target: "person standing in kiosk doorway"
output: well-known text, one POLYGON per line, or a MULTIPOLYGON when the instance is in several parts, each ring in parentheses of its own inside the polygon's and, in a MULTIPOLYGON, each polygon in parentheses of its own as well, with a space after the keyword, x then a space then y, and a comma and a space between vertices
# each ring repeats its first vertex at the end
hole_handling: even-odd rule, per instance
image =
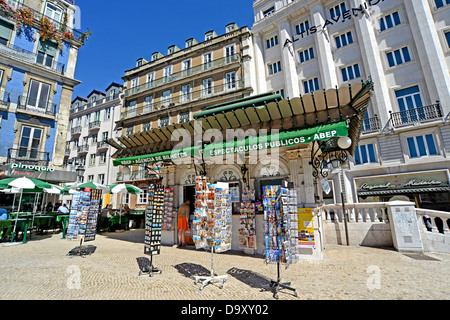
POLYGON ((186 202, 181 205, 178 212, 177 226, 178 232, 178 247, 182 247, 186 246, 186 232, 188 229, 188 220, 190 212, 190 200, 188 199, 187 198, 186 202))

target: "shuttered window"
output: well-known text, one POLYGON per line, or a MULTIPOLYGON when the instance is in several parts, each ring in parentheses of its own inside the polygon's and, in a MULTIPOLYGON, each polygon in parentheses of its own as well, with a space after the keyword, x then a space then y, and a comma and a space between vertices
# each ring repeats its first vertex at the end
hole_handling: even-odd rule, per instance
POLYGON ((0 44, 7 45, 11 38, 12 32, 14 30, 14 26, 13 25, 2 20, 0 20, 0 44))

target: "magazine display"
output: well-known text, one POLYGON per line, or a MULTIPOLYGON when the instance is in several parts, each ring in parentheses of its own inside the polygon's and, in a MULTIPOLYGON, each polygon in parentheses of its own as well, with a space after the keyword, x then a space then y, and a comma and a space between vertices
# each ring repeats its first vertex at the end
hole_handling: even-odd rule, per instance
POLYGON ((70 210, 69 219, 66 238, 72 240, 76 240, 81 239, 85 241, 91 241, 95 240, 98 216, 101 204, 101 190, 92 190, 90 191, 76 191, 73 196, 72 204, 70 210))
POLYGON ((164 209, 164 187, 160 185, 150 185, 148 192, 148 201, 146 213, 145 233, 144 244, 144 253, 150 255, 156 255, 160 254, 161 244, 161 237, 163 221, 164 209))
POLYGON ((164 191, 164 215, 163 226, 163 230, 168 231, 172 231, 173 225, 173 215, 174 193, 174 188, 165 188, 164 191))
POLYGON ((295 245, 297 241, 297 233, 295 229, 297 206, 297 195, 295 190, 285 188, 280 185, 268 186, 263 187, 263 193, 265 241, 265 247, 266 263, 286 263, 288 267, 293 260, 295 245))
POLYGON ((242 248, 256 249, 256 228, 255 230, 256 223, 255 190, 244 190, 242 194, 242 199, 240 211, 239 239, 239 247, 242 248))
POLYGON ((231 249, 232 203, 231 196, 228 191, 228 183, 209 184, 206 177, 196 177, 196 191, 195 210, 193 224, 193 239, 197 249, 213 247, 216 253, 224 252, 231 249))

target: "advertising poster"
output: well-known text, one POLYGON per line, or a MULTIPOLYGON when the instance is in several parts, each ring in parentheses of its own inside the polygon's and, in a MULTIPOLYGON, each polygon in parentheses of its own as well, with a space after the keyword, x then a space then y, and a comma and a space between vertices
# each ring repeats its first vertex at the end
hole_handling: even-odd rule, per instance
POLYGON ((315 245, 314 233, 313 216, 313 210, 309 208, 298 208, 298 231, 299 247, 311 247, 315 245))

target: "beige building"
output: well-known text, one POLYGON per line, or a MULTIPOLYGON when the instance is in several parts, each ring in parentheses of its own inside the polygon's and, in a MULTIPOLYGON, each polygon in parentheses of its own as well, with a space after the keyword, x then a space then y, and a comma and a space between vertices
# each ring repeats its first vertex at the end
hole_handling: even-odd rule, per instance
MULTIPOLYGON (((137 60, 136 67, 125 72, 122 110, 118 126, 123 131, 116 136, 124 148, 119 150, 115 156, 122 157, 137 155, 166 150, 169 145, 156 143, 157 139, 142 134, 150 130, 158 128, 162 129, 174 124, 189 123, 193 118, 193 114, 207 107, 242 98, 252 94, 249 50, 251 49, 250 31, 247 27, 238 28, 234 22, 226 26, 226 32, 222 35, 218 35, 213 31, 206 32, 203 41, 199 42, 194 38, 187 39, 182 50, 175 45, 168 47, 166 57, 158 52, 152 54, 150 62, 142 58, 137 60)), ((117 178, 117 182, 132 183, 146 190, 152 178, 142 166, 134 166, 126 169, 121 168, 117 178)), ((132 208, 144 208, 146 201, 146 193, 139 196, 132 195, 126 200, 132 208)), ((184 200, 182 194, 179 202, 184 200)), ((168 134, 161 130, 161 134, 168 134)))

